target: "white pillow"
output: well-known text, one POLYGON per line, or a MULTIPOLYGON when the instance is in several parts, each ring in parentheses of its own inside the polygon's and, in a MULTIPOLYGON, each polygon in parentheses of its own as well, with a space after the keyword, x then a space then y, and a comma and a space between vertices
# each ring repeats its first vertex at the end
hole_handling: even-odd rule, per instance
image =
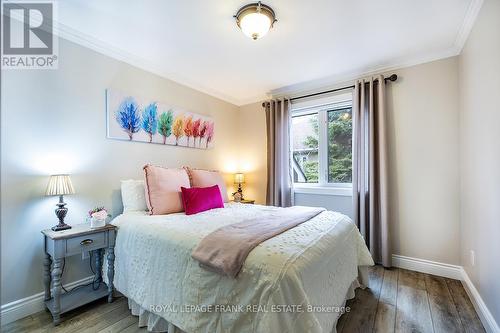
POLYGON ((147 205, 145 195, 145 184, 144 180, 135 180, 132 179, 128 180, 121 180, 121 191, 122 201, 124 209, 123 210, 124 212, 143 211, 147 211, 147 205))

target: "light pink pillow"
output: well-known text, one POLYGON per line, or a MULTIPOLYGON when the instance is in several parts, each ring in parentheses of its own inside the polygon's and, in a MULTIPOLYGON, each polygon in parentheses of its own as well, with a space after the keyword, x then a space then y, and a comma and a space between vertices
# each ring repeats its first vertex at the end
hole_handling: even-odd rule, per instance
POLYGON ((175 169, 165 168, 151 165, 147 165, 143 167, 145 174, 145 189, 147 205, 151 215, 158 215, 181 212, 183 211, 183 206, 181 194, 181 187, 190 187, 189 178, 187 172, 183 169, 175 169))
POLYGON ((229 200, 226 189, 225 182, 221 174, 217 171, 198 169, 192 169, 188 167, 184 167, 188 173, 191 187, 209 187, 214 185, 218 185, 224 202, 228 202, 229 200))
POLYGON ((204 188, 197 187, 189 188, 181 187, 182 194, 182 198, 186 215, 190 215, 217 208, 224 208, 224 205, 218 185, 216 185, 209 187, 202 187, 204 188))

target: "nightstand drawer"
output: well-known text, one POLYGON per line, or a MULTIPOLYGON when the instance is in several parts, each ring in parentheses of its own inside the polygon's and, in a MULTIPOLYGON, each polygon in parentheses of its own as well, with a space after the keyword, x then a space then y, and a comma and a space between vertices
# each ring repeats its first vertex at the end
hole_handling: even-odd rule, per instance
POLYGON ((102 248, 106 246, 107 241, 106 232, 98 232, 100 233, 95 233, 78 237, 67 239, 66 244, 66 256, 75 254, 79 253, 83 251, 89 251, 102 248))

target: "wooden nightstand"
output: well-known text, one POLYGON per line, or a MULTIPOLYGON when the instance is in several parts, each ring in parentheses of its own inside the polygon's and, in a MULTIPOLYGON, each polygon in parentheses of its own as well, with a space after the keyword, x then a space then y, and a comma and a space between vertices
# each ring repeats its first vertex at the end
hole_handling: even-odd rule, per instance
MULTIPOLYGON (((251 200, 245 199, 246 200, 242 200, 238 203, 247 204, 255 204, 255 200, 251 200)), ((232 202, 235 202, 233 199, 232 202)))
POLYGON ((98 299, 107 296, 108 302, 112 302, 113 296, 114 260, 115 256, 114 251, 116 227, 112 225, 107 225, 100 228, 91 229, 89 223, 73 225, 72 228, 63 231, 43 230, 45 259, 44 260, 44 270, 45 304, 53 317, 54 325, 59 325, 61 314, 98 299), (61 295, 62 287, 61 283, 62 267, 64 258, 80 254, 85 251, 92 251, 94 255, 96 268, 94 281, 102 281, 102 258, 104 254, 104 249, 107 249, 107 269, 108 286, 103 281, 95 291, 92 285, 75 289, 61 295))

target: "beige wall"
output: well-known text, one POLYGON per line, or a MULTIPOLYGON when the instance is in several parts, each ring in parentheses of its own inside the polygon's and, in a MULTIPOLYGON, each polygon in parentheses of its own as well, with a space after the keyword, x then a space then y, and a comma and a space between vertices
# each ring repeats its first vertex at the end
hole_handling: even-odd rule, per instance
MULTIPOLYGON (((104 205, 117 215, 121 210, 119 188, 121 179, 142 178, 141 167, 147 162, 174 167, 189 165, 197 167, 215 168, 228 172, 236 172, 241 146, 238 142, 238 108, 230 104, 66 41, 61 39, 59 46, 59 70, 2 70, 1 105, 1 194, 1 303, 3 304, 29 296, 42 291, 42 239, 40 230, 56 224, 54 209, 57 198, 43 197, 49 174, 68 171, 71 175, 77 194, 64 197, 70 210, 67 219, 70 224, 83 223, 87 210, 97 205, 104 205), (177 105, 187 110, 214 117, 216 124, 215 149, 205 150, 112 140, 106 138, 105 89, 110 87, 177 105)), ((68 282, 90 275, 88 260, 82 262, 81 258, 74 257, 67 261, 63 281, 68 282)))
POLYGON ((500 0, 485 0, 476 22, 459 59, 460 106, 461 202, 461 263, 495 319, 500 325, 500 162, 500 105, 499 101, 500 85, 500 0), (471 265, 471 251, 475 251, 475 266, 471 265))
MULTIPOLYGON (((500 91, 500 1, 486 0, 466 45, 460 56, 397 70, 398 81, 387 86, 389 133, 390 144, 391 210, 394 254, 459 265, 463 265, 495 318, 500 321, 500 267, 498 263, 500 226, 500 109, 497 96, 500 91), (475 250, 476 265, 471 267, 470 250, 475 250)), ((241 135, 248 138, 243 146, 247 152, 261 152, 265 159, 265 121, 260 103, 240 107, 242 120, 241 135)), ((266 180, 266 169, 263 161, 261 167, 254 169, 256 179, 266 180)), ((258 198, 265 198, 265 180, 254 188, 261 192, 253 195, 258 198)), ((338 200, 335 196, 328 200, 338 200)))
POLYGON ((457 58, 455 57, 395 71, 399 77, 398 81, 388 85, 387 99, 389 108, 388 116, 390 161, 389 165, 390 181, 390 199, 392 227, 393 250, 395 254, 453 264, 459 264, 459 229, 458 104, 457 58))
MULTIPOLYGON (((395 254, 454 264, 459 264, 459 202, 458 143, 458 99, 457 58, 455 57, 395 71, 399 77, 398 81, 387 85, 390 156, 391 212, 392 216, 393 248, 395 254)), ((260 103, 243 106, 240 111, 244 118, 241 134, 248 139, 244 145, 245 149, 252 152, 262 152, 261 156, 265 159, 265 119, 260 103)), ((346 197, 325 196, 325 200, 332 200, 332 206, 346 207, 346 197)), ((301 195, 300 201, 304 203, 318 202, 317 195, 301 195)), ((258 179, 266 180, 266 169, 264 164, 255 171, 258 179)), ((265 180, 258 187, 262 193, 255 195, 261 197, 265 196, 265 180)), ((345 207, 346 212, 351 210, 352 208, 345 207)))
POLYGON ((255 199, 257 204, 265 204, 266 200, 267 170, 267 139, 265 123, 265 112, 261 105, 262 101, 240 107, 238 124, 239 132, 238 136, 240 169, 245 173, 246 181, 244 192, 245 197, 249 199, 255 199))

